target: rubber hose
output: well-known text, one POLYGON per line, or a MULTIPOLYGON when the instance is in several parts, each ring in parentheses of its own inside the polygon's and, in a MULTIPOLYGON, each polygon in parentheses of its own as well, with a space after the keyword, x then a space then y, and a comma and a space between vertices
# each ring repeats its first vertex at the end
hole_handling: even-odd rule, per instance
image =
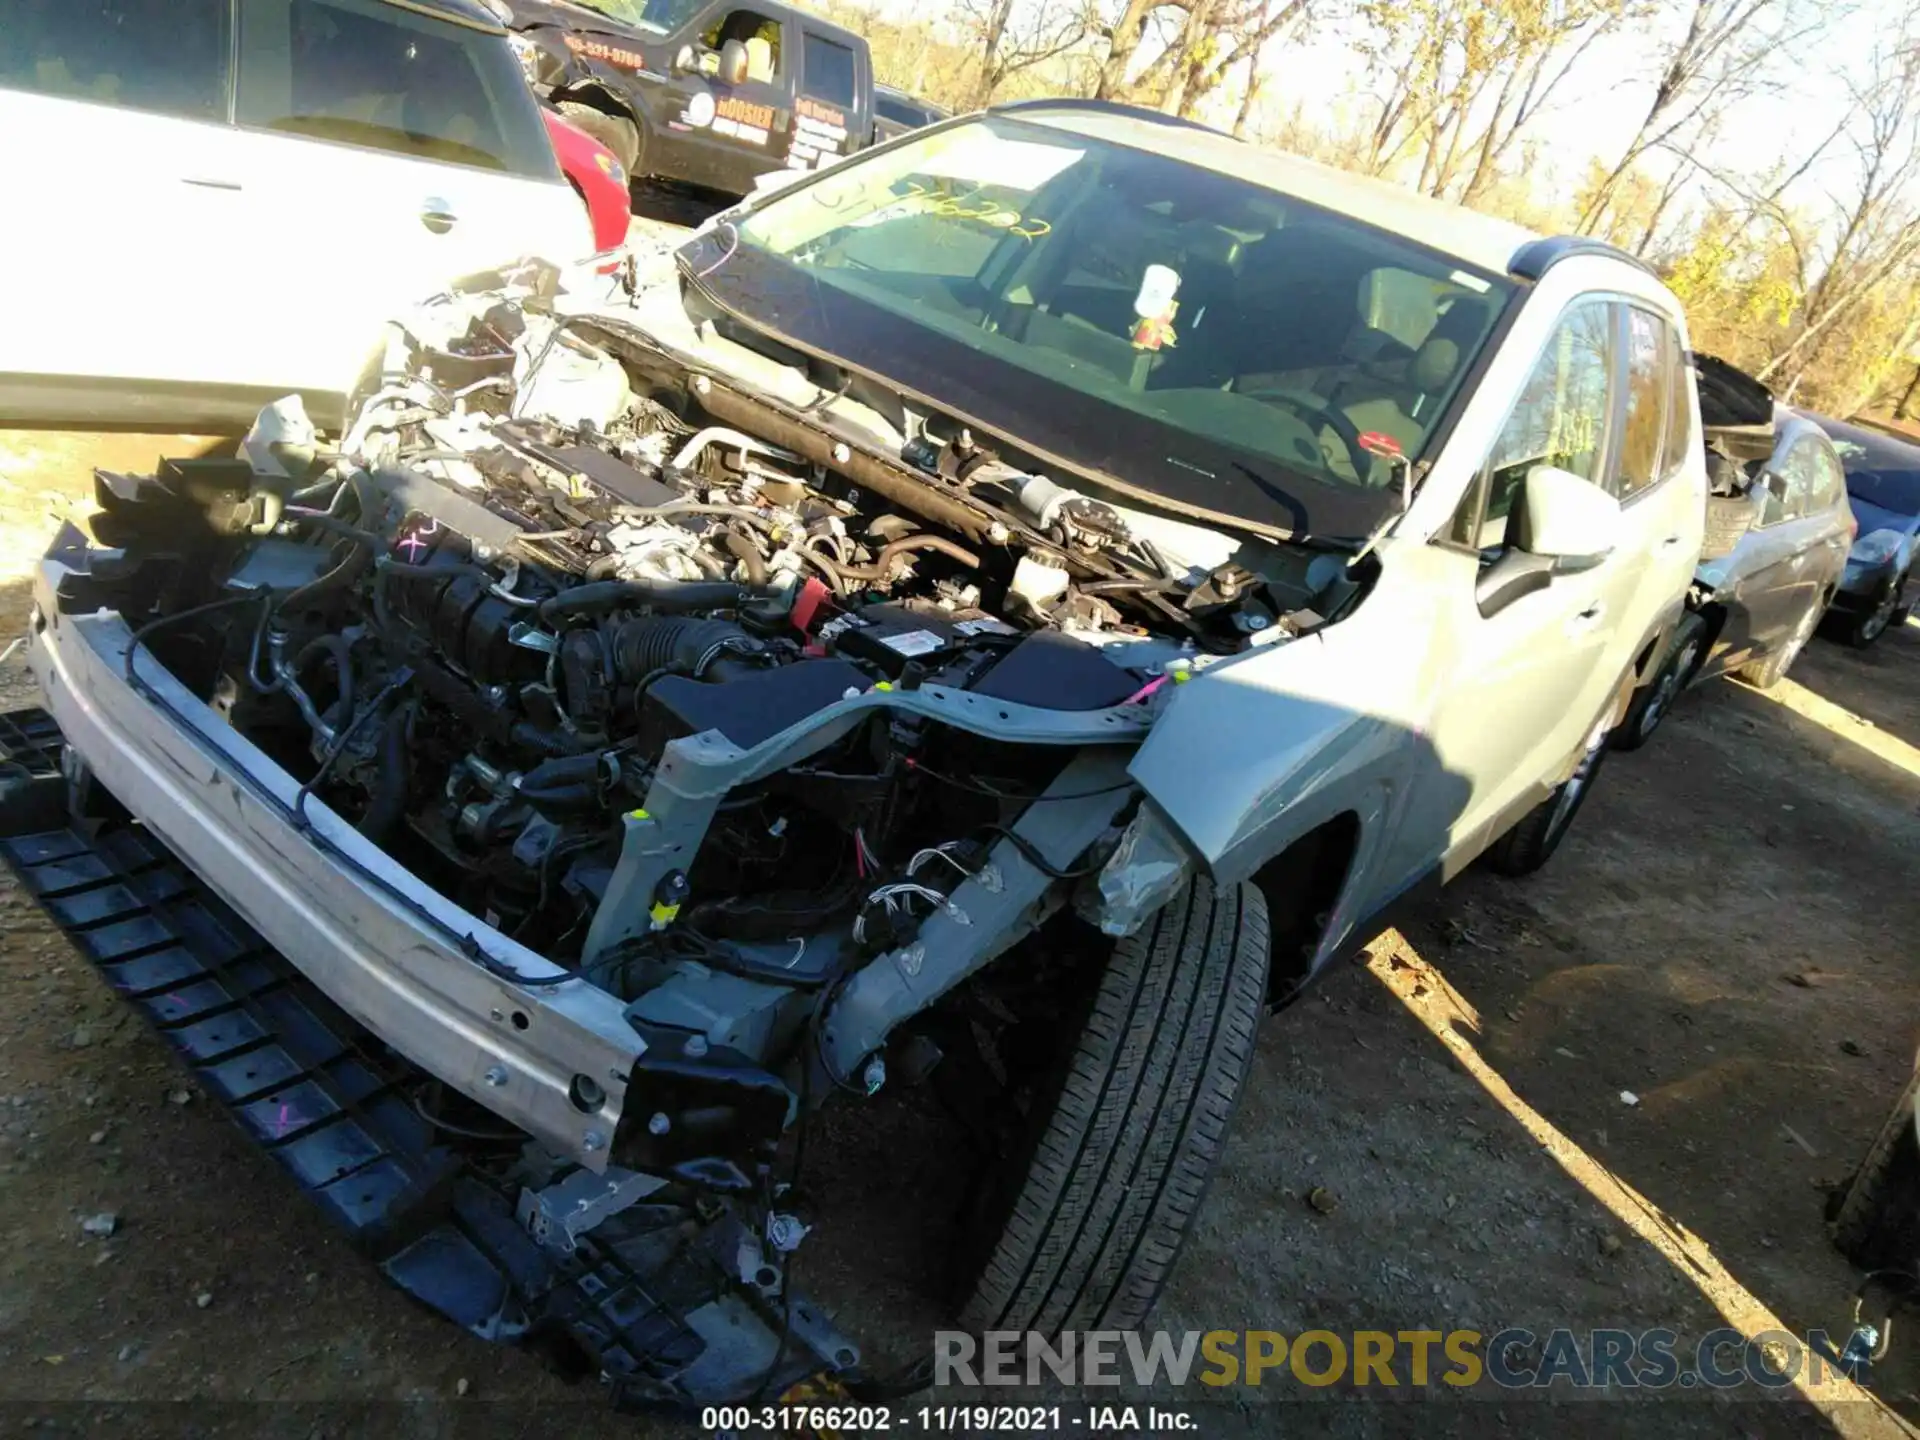
POLYGON ((309 663, 318 655, 332 660, 336 678, 337 699, 320 717, 328 728, 336 730, 352 716, 353 682, 349 641, 340 634, 323 634, 310 640, 295 656, 293 669, 296 679, 304 674, 309 663))
POLYGON ((603 807, 607 765, 602 752, 546 760, 525 772, 517 786, 518 796, 545 818, 557 821, 591 815, 603 807))
POLYGON ((865 567, 844 565, 821 556, 842 578, 857 581, 876 581, 889 579, 893 560, 904 554, 925 550, 935 550, 973 568, 978 568, 980 562, 977 555, 942 537, 926 534, 904 537, 881 548, 875 564, 865 567))
POLYGON ((396 646, 429 696, 450 710, 476 733, 503 743, 529 749, 545 755, 569 755, 602 748, 605 741, 560 734, 527 721, 511 721, 507 715, 482 701, 469 683, 430 658, 424 645, 416 642, 396 646))
POLYGON ((666 616, 651 616, 625 623, 614 632, 612 648, 618 680, 630 684, 656 671, 677 671, 705 678, 719 658, 734 650, 758 653, 762 645, 737 624, 721 619, 666 616))
POLYGON ((379 739, 376 755, 377 771, 368 806, 357 827, 359 833, 375 843, 382 843, 404 816, 409 797, 409 753, 407 737, 415 709, 414 703, 409 701, 395 708, 386 721, 379 739))
POLYGON ((749 583, 758 586, 764 585, 768 577, 767 566, 759 548, 750 537, 728 529, 722 536, 724 546, 743 566, 749 583))
POLYGON ((577 586, 542 602, 538 608, 539 619, 549 622, 565 617, 603 614, 620 608, 645 607, 673 614, 736 608, 746 599, 767 598, 770 593, 763 588, 718 581, 608 580, 577 586))
POLYGON ((424 564, 416 564, 384 558, 379 562, 381 571, 406 578, 453 579, 464 575, 478 579, 485 585, 497 584, 497 575, 486 567, 477 563, 454 561, 424 564))

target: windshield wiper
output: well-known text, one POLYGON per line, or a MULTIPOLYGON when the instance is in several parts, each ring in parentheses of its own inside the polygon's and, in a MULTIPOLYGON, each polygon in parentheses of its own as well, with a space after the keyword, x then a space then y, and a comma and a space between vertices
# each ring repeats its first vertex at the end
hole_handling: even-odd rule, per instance
POLYGON ((1306 532, 1304 509, 1296 497, 1282 488, 1266 475, 1237 459, 1229 457, 1229 464, 1260 491, 1264 497, 1287 512, 1290 518, 1289 533, 1294 537, 1306 532))

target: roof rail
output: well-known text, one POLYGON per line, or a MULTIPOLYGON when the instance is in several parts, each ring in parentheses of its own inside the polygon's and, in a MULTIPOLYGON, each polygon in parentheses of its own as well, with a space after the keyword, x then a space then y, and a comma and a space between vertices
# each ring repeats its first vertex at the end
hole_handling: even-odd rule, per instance
POLYGON ((1077 111, 1119 116, 1179 128, 1196 130, 1226 138, 1234 138, 1226 132, 1192 119, 1168 115, 1156 110, 1115 101, 1072 97, 1044 97, 1032 99, 998 103, 987 107, 989 114, 1017 114, 1051 110, 1060 111, 1077 111))
POLYGON ((1554 263, 1577 256, 1602 256, 1624 262, 1658 279, 1658 273, 1644 260, 1604 241, 1585 236, 1563 235, 1529 242, 1515 251, 1509 262, 1508 271, 1512 277, 1537 282, 1554 263))

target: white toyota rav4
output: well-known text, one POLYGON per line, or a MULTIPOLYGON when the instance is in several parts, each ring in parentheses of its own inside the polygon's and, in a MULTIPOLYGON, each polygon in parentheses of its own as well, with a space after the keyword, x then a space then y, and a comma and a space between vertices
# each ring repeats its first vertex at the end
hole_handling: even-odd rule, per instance
POLYGON ((719 1404, 858 1361, 783 1278, 805 1231, 777 1182, 824 1102, 875 1103, 924 1080, 968 1118, 977 1186, 952 1249, 958 1317, 971 1330, 1095 1331, 1140 1325, 1195 1223, 1262 1016, 1378 931, 1392 904, 1482 857, 1510 874, 1538 868, 1564 837, 1634 691, 1655 673, 1691 587, 1705 520, 1705 463, 1681 307, 1647 268, 1590 240, 1553 240, 1156 116, 1082 102, 1031 102, 930 126, 735 209, 680 247, 674 273, 591 299, 532 285, 441 298, 395 327, 380 388, 332 453, 278 412, 244 460, 171 463, 152 479, 102 476, 92 536, 63 533, 38 574, 31 660, 52 712, 13 726, 67 752, 65 773, 101 824, 73 827, 55 762, 0 810, 0 854, 285 1164, 423 1296, 457 1258, 482 1276, 433 1300, 485 1334, 564 1325, 603 1368, 665 1405, 719 1404), (242 967, 142 896, 211 889, 265 940, 242 967), (276 997, 320 992, 358 1027, 312 1061, 300 1026, 251 999, 270 981, 276 997), (187 1024, 151 958, 178 931, 197 994, 250 1024, 187 1024), (405 1104, 391 1127, 332 1058, 346 1048, 405 1104), (436 1184, 449 1145, 466 1157, 462 1187, 436 1184))

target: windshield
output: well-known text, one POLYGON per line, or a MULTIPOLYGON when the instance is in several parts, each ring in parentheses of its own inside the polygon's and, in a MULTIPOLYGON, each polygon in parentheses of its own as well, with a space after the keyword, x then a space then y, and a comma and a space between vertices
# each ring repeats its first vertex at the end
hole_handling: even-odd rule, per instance
MULTIPOLYGON (((961 347, 975 416, 1027 440, 1057 384, 1080 403, 1074 459, 1100 449, 1118 411, 1135 443, 1096 468, 1160 491, 1155 469, 1185 470, 1181 499, 1225 513, 1247 515, 1225 492, 1256 487, 1255 506, 1270 511, 1275 486, 1295 502, 1274 522, 1296 530, 1309 486, 1368 493, 1375 509, 1398 479, 1398 457, 1417 459, 1491 330, 1511 286, 1395 236, 1228 174, 1046 126, 992 116, 930 134, 868 159, 846 162, 818 181, 767 203, 739 225, 738 250, 806 278, 823 328, 848 333, 856 308, 872 306, 909 326, 866 327, 848 360, 895 378, 935 336, 961 347)), ((709 284, 725 298, 724 265, 709 284)))
POLYGON ((665 35, 673 33, 705 8, 705 0, 581 0, 587 7, 634 26, 665 35))
POLYGON ((1920 448, 1874 431, 1820 417, 1815 417, 1828 433, 1843 464, 1848 495, 1887 511, 1904 516, 1920 515, 1920 448))

